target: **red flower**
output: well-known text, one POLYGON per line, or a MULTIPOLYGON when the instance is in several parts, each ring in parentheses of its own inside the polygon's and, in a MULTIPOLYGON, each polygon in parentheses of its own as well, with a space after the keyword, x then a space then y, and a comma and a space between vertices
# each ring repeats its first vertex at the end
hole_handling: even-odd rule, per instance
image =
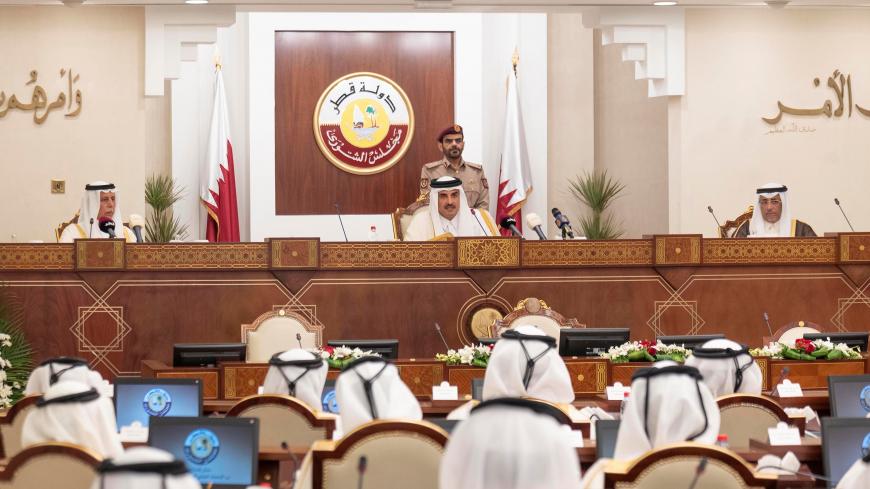
POLYGON ((325 346, 324 348, 323 346, 323 351, 327 352, 330 355, 328 356, 333 356, 334 351, 334 347, 330 346, 325 346))
POLYGON ((638 343, 640 343, 641 347, 646 348, 650 347, 652 344, 650 341, 646 340, 642 340, 638 343))
POLYGON ((804 351, 809 354, 816 350, 815 345, 813 345, 812 341, 804 338, 799 338, 795 340, 795 346, 796 348, 804 351))
POLYGON ((657 352, 656 348, 652 347, 648 347, 647 350, 647 351, 650 355, 654 356, 658 353, 657 352))

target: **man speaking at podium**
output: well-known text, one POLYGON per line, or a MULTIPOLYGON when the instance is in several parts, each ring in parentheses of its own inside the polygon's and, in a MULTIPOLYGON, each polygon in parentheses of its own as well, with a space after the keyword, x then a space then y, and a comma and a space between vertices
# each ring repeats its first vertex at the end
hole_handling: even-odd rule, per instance
POLYGON ((122 216, 117 199, 117 195, 114 184, 100 181, 86 185, 79 212, 78 222, 69 224, 63 231, 58 242, 65 243, 71 243, 76 239, 99 238, 110 238, 109 234, 101 230, 101 222, 105 222, 102 228, 110 227, 115 230, 115 235, 120 238, 124 238, 127 242, 137 242, 134 233, 122 223, 122 216))
POLYGON ((428 212, 419 212, 412 219, 405 233, 405 241, 424 241, 434 239, 447 239, 453 237, 497 236, 498 234, 494 220, 485 209, 470 209, 460 179, 449 176, 443 176, 433 180, 430 184, 428 212))

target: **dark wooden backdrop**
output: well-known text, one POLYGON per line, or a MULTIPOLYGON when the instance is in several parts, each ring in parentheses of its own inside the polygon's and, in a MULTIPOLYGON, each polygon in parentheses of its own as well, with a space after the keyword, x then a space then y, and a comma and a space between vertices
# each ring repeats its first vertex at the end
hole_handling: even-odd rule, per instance
POLYGON ((275 52, 276 208, 276 215, 309 214, 331 214, 335 212, 334 203, 339 202, 344 213, 387 213, 412 202, 419 193, 419 178, 421 166, 440 157, 434 139, 440 129, 454 122, 453 32, 316 32, 286 31, 276 33, 275 52), (312 119, 317 101, 322 93, 336 78, 358 71, 376 72, 398 82, 409 98, 415 115, 415 130, 410 147, 402 160, 388 170, 374 175, 355 175, 339 169, 322 156, 314 138, 312 119))

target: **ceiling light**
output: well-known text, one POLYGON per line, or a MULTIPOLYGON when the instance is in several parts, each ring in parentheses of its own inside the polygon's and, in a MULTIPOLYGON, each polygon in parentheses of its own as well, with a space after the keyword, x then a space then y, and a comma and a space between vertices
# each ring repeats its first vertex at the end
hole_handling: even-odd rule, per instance
POLYGON ((208 2, 208 0, 185 0, 185 3, 188 4, 196 5, 207 4, 208 2))
POLYGON ((655 6, 673 6, 677 5, 677 1, 656 1, 652 3, 655 6))

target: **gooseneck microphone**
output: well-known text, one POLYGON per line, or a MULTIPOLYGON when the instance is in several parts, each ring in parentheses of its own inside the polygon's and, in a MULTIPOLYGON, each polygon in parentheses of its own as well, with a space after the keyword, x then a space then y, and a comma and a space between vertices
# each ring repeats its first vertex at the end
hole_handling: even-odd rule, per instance
POLYGON ((844 211, 838 199, 839 198, 834 197, 834 202, 840 210, 851 230, 853 232, 855 231, 844 211))
POLYGON ((518 236, 522 237, 522 233, 518 229, 516 226, 517 222, 514 218, 510 216, 506 216, 501 220, 500 225, 502 228, 510 230, 513 236, 518 236))
POLYGON ((301 337, 301 333, 298 333, 297 331, 296 336, 297 342, 300 349, 302 349, 301 337))
POLYGON ((358 474, 358 482, 357 489, 363 489, 363 485, 364 477, 367 467, 367 457, 363 454, 359 459, 357 468, 358 474))
POLYGON ((280 448, 290 455, 293 461, 294 465, 294 469, 291 474, 291 482, 290 487, 296 487, 296 478, 298 473, 300 469, 300 465, 298 457, 293 452, 286 441, 281 441, 280 448))
POLYGON ((348 242, 348 240, 346 232, 341 215, 340 207, 337 201, 335 204, 334 202, 334 207, 336 208, 337 216, 344 236, 345 242, 348 242))
POLYGON ((552 208, 551 213, 555 219, 555 223, 562 231, 563 238, 568 237, 572 239, 575 237, 574 233, 569 220, 558 208, 552 208))
POLYGON ((717 225, 719 230, 720 230, 720 237, 721 235, 721 231, 722 227, 715 214, 712 207, 708 205, 707 208, 708 212, 710 213, 717 225))
POLYGON ((115 222, 111 218, 105 217, 101 217, 103 218, 99 218, 99 229, 103 232, 109 235, 109 237, 113 239, 116 238, 115 229, 115 222))
POLYGON ((437 332, 441 340, 444 345, 446 350, 450 350, 448 343, 446 341, 445 337, 444 337, 440 326, 438 322, 435 322, 434 325, 437 332))
POLYGON ((769 317, 767 311, 763 312, 763 319, 768 329, 771 340, 773 340, 773 335, 771 327, 769 321, 769 317))
POLYGON ((702 475, 706 468, 708 461, 707 457, 702 457, 696 469, 695 474, 688 488, 689 489, 694 489, 698 481, 700 476, 702 475))
POLYGON ((541 241, 547 239, 546 235, 543 231, 542 226, 542 221, 538 215, 534 213, 529 213, 526 217, 526 223, 535 231, 541 241))
POLYGON ((484 236, 490 236, 490 234, 487 230, 483 225, 479 218, 475 209, 471 208, 470 210, 472 214, 475 218, 480 227, 484 234, 484 236))
POLYGON ((92 233, 94 221, 94 220, 93 216, 90 220, 89 236, 87 237, 92 238, 92 233))
POLYGON ((790 373, 790 368, 787 366, 783 367, 777 380, 773 385, 773 387, 771 390, 771 396, 775 397, 779 397, 777 386, 783 383, 784 380, 787 379, 790 373))

